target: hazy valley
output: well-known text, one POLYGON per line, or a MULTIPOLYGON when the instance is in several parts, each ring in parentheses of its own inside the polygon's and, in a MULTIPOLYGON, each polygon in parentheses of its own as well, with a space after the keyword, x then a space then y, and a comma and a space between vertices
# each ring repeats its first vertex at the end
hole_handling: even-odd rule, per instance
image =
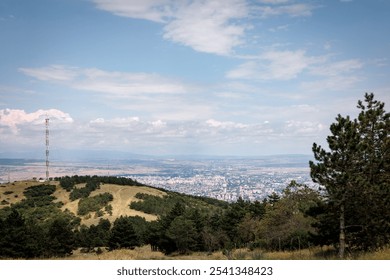
MULTIPOLYGON (((303 155, 278 155, 263 157, 221 157, 199 158, 190 157, 182 158, 157 158, 147 157, 124 160, 117 160, 111 159, 105 160, 63 161, 54 161, 50 163, 50 177, 56 177, 78 175, 121 176, 133 178, 144 184, 169 190, 194 195, 211 197, 227 201, 236 201, 240 196, 251 201, 260 200, 275 192, 279 193, 292 180, 309 185, 314 186, 310 177, 308 163, 311 157, 303 155)), ((5 182, 19 180, 26 180, 44 178, 46 169, 45 162, 41 160, 30 160, 0 159, 0 182, 5 182)))

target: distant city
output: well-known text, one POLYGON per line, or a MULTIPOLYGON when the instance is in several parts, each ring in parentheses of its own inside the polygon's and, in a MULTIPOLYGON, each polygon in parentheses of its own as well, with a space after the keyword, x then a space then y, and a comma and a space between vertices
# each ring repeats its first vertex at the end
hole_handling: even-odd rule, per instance
MULTIPOLYGON (((250 158, 246 157, 186 158, 143 158, 128 160, 99 160, 76 162, 63 162, 55 161, 50 163, 50 178, 68 175, 81 175, 120 176, 133 178, 144 184, 169 190, 192 195, 210 197, 228 201, 235 201, 240 197, 250 201, 261 200, 273 193, 279 193, 293 180, 313 187, 317 186, 311 181, 308 163, 311 157, 304 155, 279 155, 275 156, 256 157, 250 158)), ((0 159, 0 183, 31 179, 44 180, 46 167, 44 160, 6 159, 0 159)))

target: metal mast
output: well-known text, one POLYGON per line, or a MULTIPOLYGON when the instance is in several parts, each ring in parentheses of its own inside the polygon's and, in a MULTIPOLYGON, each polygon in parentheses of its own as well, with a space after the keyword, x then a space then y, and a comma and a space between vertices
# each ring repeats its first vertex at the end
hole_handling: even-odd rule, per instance
POLYGON ((46 181, 49 181, 49 119, 47 115, 45 120, 46 132, 46 181))

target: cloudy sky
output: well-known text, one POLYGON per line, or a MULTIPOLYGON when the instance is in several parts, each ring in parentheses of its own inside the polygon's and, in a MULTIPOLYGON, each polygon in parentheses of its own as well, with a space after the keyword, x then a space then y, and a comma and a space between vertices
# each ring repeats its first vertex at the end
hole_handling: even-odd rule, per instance
POLYGON ((37 0, 1 0, 0 6, 0 156, 32 151, 44 157, 45 135, 44 118, 50 117, 50 149, 59 154, 70 150, 94 152, 109 151, 156 155, 230 155, 311 154, 312 142, 323 143, 337 114, 357 116, 356 102, 367 92, 374 92, 379 100, 390 105, 390 1, 384 0, 37 0))

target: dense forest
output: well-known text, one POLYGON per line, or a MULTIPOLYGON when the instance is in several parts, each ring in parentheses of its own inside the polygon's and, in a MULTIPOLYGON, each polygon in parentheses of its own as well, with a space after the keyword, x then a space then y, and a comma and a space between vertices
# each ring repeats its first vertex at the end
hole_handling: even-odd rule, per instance
POLYGON ((331 135, 327 139, 329 151, 314 143, 313 150, 315 161, 309 162, 312 178, 321 188, 314 189, 293 181, 279 194, 274 193, 263 200, 251 202, 240 199, 233 204, 209 198, 191 196, 167 191, 165 196, 157 196, 140 192, 136 194, 137 201, 132 202, 128 207, 159 217, 154 221, 148 221, 138 216, 119 216, 114 222, 101 218, 98 224, 88 226, 81 224, 80 216, 93 212, 98 215, 103 211, 109 212, 113 195, 106 193, 90 197, 91 192, 100 188, 101 183, 125 186, 144 186, 134 180, 115 177, 79 176, 55 178, 68 193, 70 200, 79 200, 78 215, 61 210, 61 203, 55 202, 54 192, 57 187, 49 183, 26 188, 24 200, 0 209, 0 258, 44 258, 70 255, 75 248, 82 248, 86 251, 99 250, 103 247, 112 250, 147 245, 166 254, 176 253, 183 254, 198 251, 212 252, 220 249, 228 254, 234 248, 260 248, 264 250, 294 250, 315 246, 331 245, 338 250, 340 259, 350 252, 374 250, 388 245, 390 241, 390 159, 389 155, 390 141, 389 135, 390 127, 389 113, 384 110, 384 103, 375 100, 373 94, 366 94, 364 102, 358 101, 359 116, 355 119, 339 116, 330 128, 331 135), (76 188, 77 183, 85 185, 76 188))

